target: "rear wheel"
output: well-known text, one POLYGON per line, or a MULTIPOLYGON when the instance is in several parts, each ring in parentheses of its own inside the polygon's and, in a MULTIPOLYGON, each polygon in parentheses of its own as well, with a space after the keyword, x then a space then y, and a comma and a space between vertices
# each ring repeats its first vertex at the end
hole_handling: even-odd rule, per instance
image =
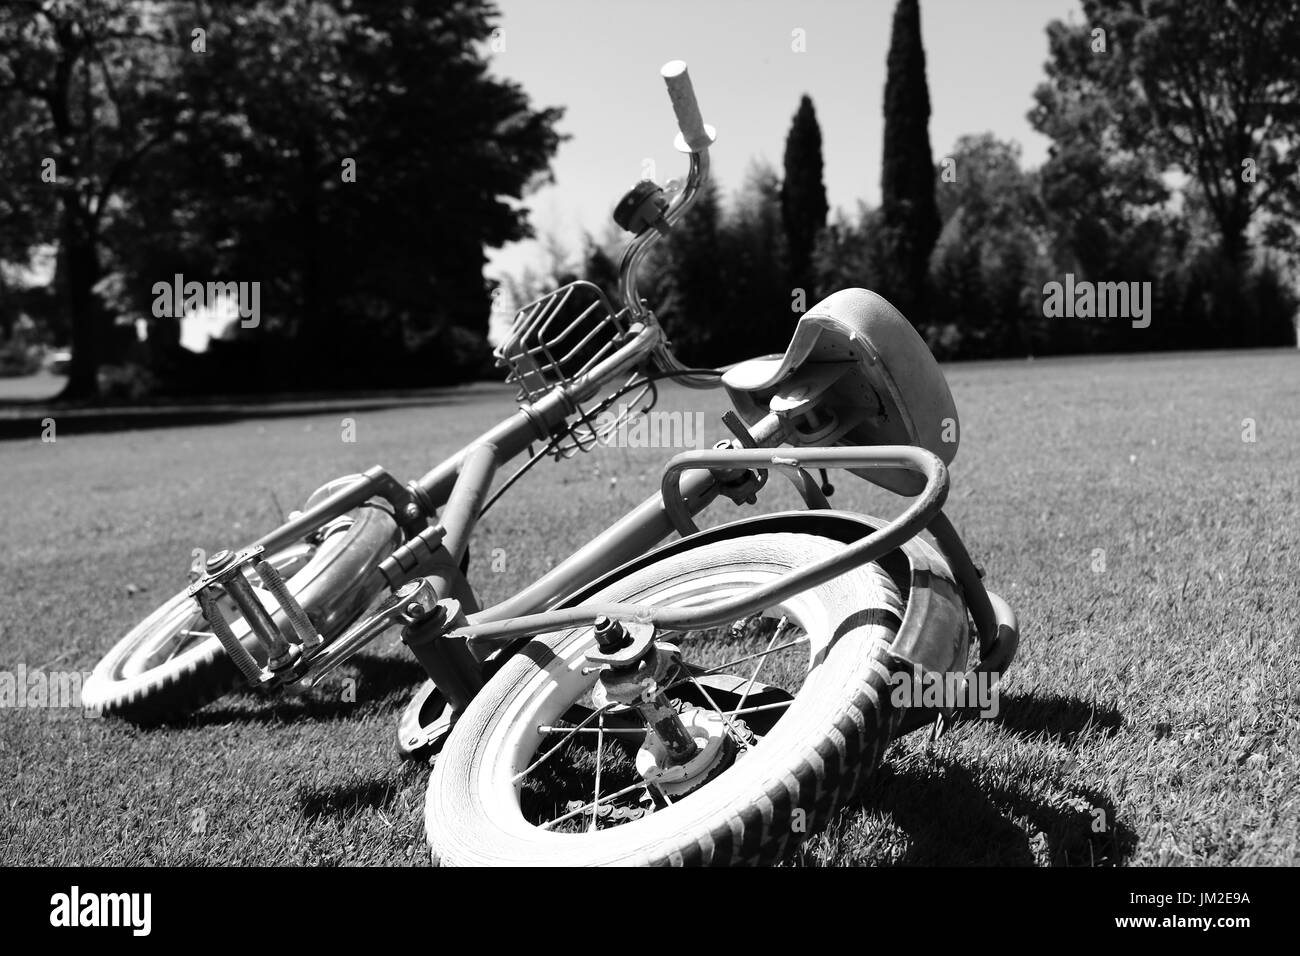
MULTIPOLYGON (((660 636, 680 648, 682 668, 666 680, 665 694, 700 747, 697 757, 669 777, 635 709, 603 703, 585 655, 596 646, 590 626, 538 637, 504 665, 461 715, 433 769, 426 806, 426 829, 435 861, 466 865, 744 864, 776 861, 844 804, 876 765, 898 722, 889 700, 890 650, 903 611, 898 589, 879 565, 866 565, 730 626, 660 636)), ((806 533, 765 533, 702 545, 632 571, 589 598, 688 607, 739 594, 844 548, 839 542, 806 533)))
MULTIPOLYGON (((183 716, 223 696, 242 684, 242 676, 199 611, 195 600, 183 590, 166 602, 119 640, 98 664, 82 688, 83 705, 106 715, 117 715, 142 723, 183 716)), ((392 516, 379 506, 366 505, 326 526, 320 533, 266 556, 325 638, 336 637, 367 607, 382 588, 376 565, 397 545, 398 535, 392 516)), ((236 636, 260 663, 265 663, 265 652, 232 600, 225 596, 217 601, 236 636)), ((264 605, 275 609, 275 599, 258 587, 264 605)), ((260 584, 256 574, 249 574, 255 588, 260 584)))

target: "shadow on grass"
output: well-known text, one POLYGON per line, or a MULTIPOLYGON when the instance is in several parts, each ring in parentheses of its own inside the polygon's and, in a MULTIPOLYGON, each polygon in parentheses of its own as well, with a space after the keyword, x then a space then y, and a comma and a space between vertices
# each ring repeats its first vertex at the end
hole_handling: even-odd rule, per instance
POLYGON ((422 763, 403 763, 396 768, 396 777, 321 788, 300 787, 297 796, 304 818, 310 821, 326 818, 350 819, 372 810, 391 811, 412 809, 401 795, 413 786, 421 783, 421 777, 427 776, 428 766, 422 763))
POLYGON ((303 695, 278 694, 264 695, 255 691, 238 692, 173 725, 189 727, 231 723, 265 723, 313 720, 353 719, 396 711, 405 706, 407 696, 400 692, 412 691, 425 681, 427 675, 418 663, 408 658, 358 654, 347 662, 339 673, 323 685, 303 695))
POLYGON ((896 865, 1002 866, 1035 865, 1044 859, 1054 866, 1107 866, 1123 864, 1136 847, 1135 834, 1115 818, 1115 807, 1110 798, 1088 787, 1068 787, 1047 796, 1017 785, 992 788, 975 780, 960 762, 935 758, 924 767, 882 768, 860 797, 856 808, 888 816, 908 837, 908 847, 896 865), (1026 820, 1026 827, 1012 821, 1012 817, 1026 820))
POLYGON ((338 818, 348 818, 356 816, 366 810, 392 808, 395 804, 399 789, 390 781, 372 781, 374 782, 314 790, 304 790, 299 795, 302 813, 308 821, 325 817, 338 818))
POLYGON ((999 696, 999 713, 990 720, 995 725, 1025 738, 1042 739, 1068 747, 1090 734, 1111 737, 1123 727, 1123 718, 1119 710, 1112 705, 1053 694, 1040 695, 1032 694, 1004 694, 999 696))
MULTIPOLYGON (((1056 866, 1110 866, 1124 864, 1138 844, 1133 830, 1117 819, 1114 801, 1103 792, 1063 781, 1043 790, 1015 781, 1013 772, 1005 785, 990 786, 988 780, 977 780, 962 761, 918 749, 895 763, 885 762, 840 819, 843 824, 859 811, 887 819, 906 836, 907 847, 890 861, 896 865, 1002 866, 1050 864, 1056 866)), ((1092 735, 1112 736, 1124 723, 1117 708, 1062 696, 1004 695, 998 715, 989 722, 1024 739, 1069 747, 1092 735)), ((853 841, 849 824, 832 844, 831 859, 813 860, 805 850, 798 853, 798 862, 831 865, 860 860, 865 847, 853 841)))

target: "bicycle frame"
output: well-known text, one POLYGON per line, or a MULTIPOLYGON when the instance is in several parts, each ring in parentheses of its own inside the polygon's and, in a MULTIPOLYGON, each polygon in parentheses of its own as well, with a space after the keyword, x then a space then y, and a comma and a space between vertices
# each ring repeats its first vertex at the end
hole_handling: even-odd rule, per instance
MULTIPOLYGON (((527 407, 479 437, 411 486, 411 495, 441 510, 441 522, 431 527, 440 543, 423 551, 424 557, 392 583, 394 588, 422 577, 428 581, 437 600, 456 597, 470 614, 462 623, 439 634, 437 653, 418 656, 455 711, 463 708, 482 683, 480 660, 468 651, 468 643, 500 650, 521 637, 590 623, 598 614, 680 630, 708 627, 749 615, 885 555, 923 530, 930 530, 962 589, 980 638, 980 671, 998 674, 1014 654, 1018 631, 1009 608, 989 595, 961 540, 941 510, 948 491, 947 469, 934 454, 911 446, 773 449, 793 433, 793 422, 770 414, 750 434, 756 447, 729 447, 681 453, 667 463, 660 493, 651 496, 528 587, 490 608, 479 610, 459 565, 497 469, 541 437, 535 429, 541 413, 527 407), (686 610, 608 603, 587 603, 557 611, 551 609, 613 568, 637 559, 679 530, 691 531, 693 519, 721 495, 734 494, 737 475, 775 468, 908 468, 926 476, 926 488, 898 518, 838 554, 739 597, 686 610)), ((311 684, 395 623, 391 618, 378 628, 361 625, 321 652, 306 683, 311 684)), ((318 516, 345 511, 371 495, 393 490, 394 481, 377 468, 317 506, 318 516)))
POLYGON ((400 480, 379 466, 320 485, 282 525, 240 550, 195 551, 189 585, 123 635, 82 685, 83 705, 146 723, 192 711, 245 683, 264 691, 320 688, 327 676, 380 637, 400 637, 426 676, 396 719, 397 753, 408 760, 441 754, 430 777, 424 819, 434 857, 449 862, 740 863, 773 859, 798 841, 796 818, 819 827, 877 765, 891 739, 930 724, 940 734, 948 718, 977 701, 981 709, 1018 647, 1017 622, 1009 607, 990 591, 944 511, 958 439, 957 408, 947 381, 914 324, 877 293, 855 287, 832 292, 794 318, 786 351, 711 370, 684 365, 637 289, 637 272, 656 242, 687 214, 707 178, 714 131, 703 124, 683 62, 662 68, 690 168, 681 189, 642 179, 617 202, 613 220, 631 234, 614 288, 578 279, 522 305, 494 353, 519 406, 413 481, 400 480), (468 575, 472 538, 486 514, 536 463, 593 450, 655 404, 664 378, 689 388, 724 387, 723 441, 665 457, 659 487, 547 571, 492 606, 482 606, 468 575), (828 469, 842 469, 900 496, 892 519, 832 506, 828 469), (703 516, 721 498, 752 505, 775 475, 793 482, 804 508, 703 516), (648 815, 655 818, 607 840, 595 833, 648 815), (709 800, 689 796, 708 785, 709 800))
POLYGON ((599 615, 676 630, 705 628, 745 617, 887 554, 928 529, 962 590, 981 641, 979 670, 997 674, 1010 662, 1018 641, 1015 617, 1004 603, 987 592, 961 540, 941 510, 949 489, 946 466, 934 453, 912 446, 797 447, 777 452, 775 446, 798 441, 798 420, 816 413, 816 404, 795 414, 771 412, 747 430, 736 418, 726 422, 738 439, 673 457, 665 467, 661 489, 536 581, 493 607, 482 609, 462 569, 469 542, 499 470, 537 442, 548 443, 565 434, 583 405, 620 378, 652 362, 687 387, 713 387, 717 378, 694 375, 675 359, 658 324, 636 293, 637 269, 654 242, 686 214, 707 176, 713 131, 701 123, 688 82, 675 76, 668 82, 683 132, 677 146, 691 156, 686 184, 631 241, 621 261, 618 296, 630 323, 610 354, 546 391, 412 483, 403 485, 378 466, 342 485, 252 546, 272 553, 377 497, 387 501, 406 540, 378 568, 395 594, 381 609, 320 650, 303 669, 287 678, 309 686, 391 627, 405 622, 404 638, 455 712, 462 710, 484 682, 482 659, 527 636, 590 624, 599 615), (612 570, 639 558, 677 532, 685 536, 697 531, 693 520, 720 496, 752 501, 772 469, 792 477, 811 510, 830 508, 806 468, 907 469, 925 476, 925 487, 900 516, 833 555, 738 596, 686 610, 607 602, 555 608, 612 570), (436 627, 424 620, 435 604, 452 606, 436 627))

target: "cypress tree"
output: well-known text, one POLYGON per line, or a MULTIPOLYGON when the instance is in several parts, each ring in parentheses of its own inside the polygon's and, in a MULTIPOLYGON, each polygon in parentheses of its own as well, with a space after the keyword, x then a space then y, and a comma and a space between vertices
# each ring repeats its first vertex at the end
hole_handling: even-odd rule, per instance
POLYGON ((886 267, 879 291, 894 303, 915 325, 923 324, 924 294, 928 260, 941 228, 934 192, 934 170, 928 131, 930 111, 918 0, 899 0, 894 13, 884 101, 884 136, 882 174, 882 206, 886 267))
POLYGON ((811 99, 806 94, 802 97, 787 137, 784 155, 784 175, 780 192, 781 219, 786 241, 788 260, 788 277, 792 287, 802 288, 810 298, 815 284, 812 267, 812 258, 818 234, 826 227, 828 208, 823 178, 822 136, 811 99))

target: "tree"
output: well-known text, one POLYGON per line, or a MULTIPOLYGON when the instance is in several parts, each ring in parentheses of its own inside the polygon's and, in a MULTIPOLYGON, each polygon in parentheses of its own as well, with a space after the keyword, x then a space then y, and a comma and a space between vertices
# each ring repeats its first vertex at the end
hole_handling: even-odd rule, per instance
POLYGON ((899 0, 894 13, 884 101, 884 136, 882 174, 882 220, 886 269, 877 288, 917 325, 924 324, 924 291, 929 257, 939 233, 940 224, 934 192, 933 165, 928 130, 930 111, 918 0, 899 0))
MULTIPOLYGON (((25 0, 0 9, 0 245, 0 256, 23 258, 23 248, 41 240, 59 242, 57 281, 72 328, 74 365, 66 396, 92 395, 112 319, 95 289, 112 285, 114 307, 148 315, 155 285, 179 272, 196 281, 248 281, 262 284, 257 345, 296 338, 298 349, 264 366, 274 387, 352 383, 390 372, 415 349, 435 349, 458 329, 483 339, 490 303, 483 276, 484 250, 529 235, 526 193, 549 175, 560 109, 533 109, 518 85, 490 76, 487 55, 497 10, 485 0, 232 0, 219 6, 149 0, 25 0), (54 186, 40 180, 45 157, 58 169, 54 186)), ((257 360, 232 365, 244 373, 276 351, 248 343, 257 360)))
POLYGON ((1109 80, 1103 75, 1114 63, 1089 53, 1088 34, 1055 22, 1047 30, 1052 59, 1047 65, 1049 80, 1035 91, 1036 106, 1029 117, 1035 128, 1053 141, 1041 173, 1042 196, 1052 218, 1059 256, 1089 278, 1110 275, 1118 263, 1135 261, 1131 248, 1142 222, 1154 215, 1170 197, 1163 180, 1159 152, 1149 139, 1132 139, 1114 124, 1114 113, 1106 88, 1109 80))
POLYGON ((1178 315, 1177 325, 1142 335, 1143 346, 1201 347, 1272 342, 1290 328, 1290 314, 1270 314, 1286 302, 1270 293, 1275 278, 1250 274, 1275 265, 1252 262, 1252 243, 1284 250, 1300 248, 1294 223, 1300 214, 1300 187, 1295 168, 1300 149, 1300 11, 1294 3, 1263 2, 1084 0, 1085 24, 1050 23, 1047 80, 1037 89, 1031 123, 1054 141, 1042 173, 1043 198, 1067 256, 1062 262, 1089 276, 1110 280, 1151 281, 1168 313, 1178 315))
POLYGON ((1047 270, 1043 254, 1047 245, 1042 211, 1034 179, 1020 168, 1020 149, 1017 143, 1000 141, 988 133, 961 137, 949 155, 951 176, 938 175, 938 203, 944 225, 931 257, 930 278, 932 317, 937 327, 931 330, 931 340, 944 342, 944 350, 967 357, 985 357, 1024 354, 1035 319, 1041 320, 1041 296, 1037 296, 1047 270))
POLYGON ((524 195, 549 178, 549 162, 562 138, 554 129, 562 109, 533 109, 519 85, 491 76, 485 53, 497 10, 482 0, 413 0, 331 5, 305 0, 244 0, 222 8, 210 31, 210 57, 187 64, 186 83, 196 91, 210 90, 199 155, 225 157, 223 162, 190 169, 213 230, 207 245, 231 250, 225 269, 272 282, 281 310, 291 317, 304 353, 334 380, 357 364, 351 347, 377 341, 380 353, 435 340, 455 327, 486 335, 490 293, 483 279, 484 250, 531 235, 524 195))
POLYGON ((784 175, 779 184, 780 211, 788 258, 788 276, 791 287, 803 289, 810 297, 813 291, 812 257, 818 234, 826 227, 828 208, 823 178, 822 137, 811 98, 803 95, 786 140, 783 165, 784 175))
POLYGON ((607 229, 601 241, 588 232, 584 237, 584 247, 582 267, 582 278, 598 286, 616 309, 621 293, 619 286, 619 261, 620 251, 623 244, 621 235, 612 229, 607 229))
POLYGON ((1229 261, 1241 263, 1249 250, 1250 225, 1260 220, 1270 243, 1297 248, 1299 236, 1288 225, 1300 216, 1300 183, 1296 177, 1300 132, 1300 7, 1293 3, 1196 0, 1175 3, 1170 0, 1084 0, 1085 24, 1051 23, 1048 80, 1035 95, 1039 105, 1030 117, 1046 135, 1067 134, 1073 122, 1065 107, 1077 109, 1077 93, 1085 91, 1095 106, 1089 120, 1094 136, 1124 156, 1151 157, 1159 172, 1176 171, 1191 177, 1197 197, 1214 219, 1220 251, 1229 261))
POLYGON ((171 140, 183 101, 172 89, 175 59, 181 46, 166 17, 170 4, 117 0, 17 0, 0 9, 0 188, 0 237, 0 245, 11 251, 45 241, 57 241, 59 248, 55 285, 72 340, 72 365, 63 397, 79 399, 94 396, 110 320, 94 292, 106 266, 105 231, 117 216, 144 160, 171 140))
POLYGON ((723 216, 716 181, 710 179, 700 190, 690 211, 673 229, 656 253, 658 276, 643 284, 647 298, 653 293, 658 304, 656 311, 675 350, 687 363, 709 365, 723 361, 722 337, 717 334, 719 319, 727 315, 727 289, 731 277, 723 256, 723 216))
POLYGON ((800 313, 816 303, 810 261, 806 283, 791 286, 788 280, 788 246, 782 214, 782 182, 769 164, 752 162, 742 189, 734 198, 731 215, 727 216, 722 230, 721 253, 726 278, 724 315, 716 319, 716 337, 721 339, 718 361, 735 362, 756 354, 784 351, 789 342, 800 313))
POLYGON ((1300 5, 1269 0, 1256 3, 1197 0, 1189 3, 1160 0, 1149 5, 1144 20, 1137 20, 1132 3, 1121 5, 1112 1, 1096 4, 1097 17, 1115 17, 1122 36, 1131 29, 1130 54, 1121 47, 1121 63, 1141 93, 1125 117, 1154 133, 1175 164, 1194 178, 1219 230, 1221 250, 1228 262, 1241 262, 1248 251, 1247 230, 1255 219, 1271 219, 1271 238, 1300 249, 1299 237, 1288 225, 1300 216, 1300 182, 1297 178, 1297 151, 1300 147, 1300 5))
POLYGON ((813 257, 813 264, 818 299, 844 288, 859 287, 879 291, 883 288, 884 256, 882 241, 883 224, 879 208, 871 209, 859 201, 855 219, 840 209, 819 236, 813 257))

